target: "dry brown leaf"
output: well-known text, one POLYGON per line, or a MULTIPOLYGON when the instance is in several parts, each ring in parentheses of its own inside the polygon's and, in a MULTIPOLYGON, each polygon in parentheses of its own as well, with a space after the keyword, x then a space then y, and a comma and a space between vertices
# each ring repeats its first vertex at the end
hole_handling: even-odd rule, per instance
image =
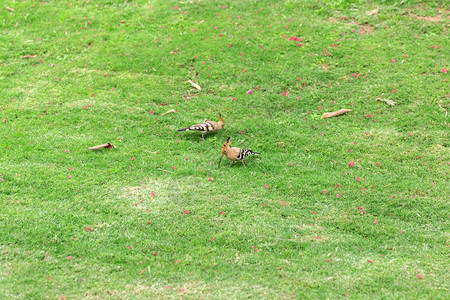
POLYGON ((396 105, 396 102, 388 99, 377 98, 377 100, 385 102, 387 105, 392 106, 396 105))
POLYGON ((15 12, 15 10, 14 9, 9 7, 5 7, 5 9, 11 11, 11 12, 15 12))
POLYGON ((7 122, 7 119, 3 119, 2 122, 5 123, 7 122))
POLYGON ((34 54, 36 55, 25 55, 21 57, 23 58, 34 58, 38 56, 38 54, 34 54))
POLYGON ((98 145, 93 147, 89 147, 88 149, 93 150, 99 150, 104 148, 107 149, 111 149, 116 148, 115 146, 110 143, 105 143, 107 144, 98 145))
POLYGON ((170 113, 177 113, 179 112, 173 109, 172 109, 166 112, 161 114, 162 115, 166 115, 170 113))
POLYGON ((324 113, 321 118, 323 119, 325 118, 329 118, 341 115, 348 112, 349 112, 353 111, 349 109, 340 109, 342 110, 326 113, 324 113))
POLYGON ((325 70, 329 70, 329 66, 328 68, 327 64, 323 63, 322 66, 323 69, 325 70))
POLYGON ((379 8, 376 8, 372 10, 365 13, 368 15, 378 15, 379 8))
POLYGON ((191 80, 187 81, 195 88, 198 90, 201 90, 201 87, 197 84, 191 81, 191 80))

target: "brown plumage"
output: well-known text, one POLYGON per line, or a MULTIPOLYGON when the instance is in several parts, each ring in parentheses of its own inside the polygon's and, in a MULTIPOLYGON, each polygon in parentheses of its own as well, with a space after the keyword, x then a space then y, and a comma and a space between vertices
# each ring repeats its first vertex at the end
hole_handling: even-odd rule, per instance
POLYGON ((250 155, 259 155, 260 153, 253 152, 252 150, 239 148, 237 147, 231 147, 229 146, 230 142, 230 136, 224 144, 221 151, 222 155, 219 162, 218 167, 220 167, 220 164, 222 159, 225 154, 227 156, 226 157, 232 161, 232 164, 237 161, 241 161, 242 162, 244 167, 246 167, 244 163, 244 159, 250 155))
POLYGON ((183 131, 196 130, 201 132, 202 134, 202 138, 204 141, 204 134, 212 132, 217 131, 223 128, 224 126, 224 122, 221 115, 219 113, 219 121, 217 122, 205 120, 204 122, 187 127, 186 128, 178 129, 178 131, 183 131))

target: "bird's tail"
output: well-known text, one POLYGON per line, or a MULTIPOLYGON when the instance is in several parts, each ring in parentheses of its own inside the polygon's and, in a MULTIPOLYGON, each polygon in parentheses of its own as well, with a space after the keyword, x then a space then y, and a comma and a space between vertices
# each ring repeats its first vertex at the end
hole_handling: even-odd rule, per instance
POLYGON ((190 127, 185 127, 187 128, 178 129, 178 131, 186 131, 190 130, 190 127))

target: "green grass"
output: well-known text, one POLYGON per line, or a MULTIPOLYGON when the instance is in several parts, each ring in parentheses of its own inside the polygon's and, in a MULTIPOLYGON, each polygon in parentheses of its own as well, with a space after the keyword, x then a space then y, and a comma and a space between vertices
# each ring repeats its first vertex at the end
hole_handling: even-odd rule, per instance
POLYGON ((0 149, 0 298, 44 299, 183 297, 188 298, 416 298, 445 299, 449 292, 449 137, 448 113, 449 47, 448 28, 450 15, 443 1, 275 1, 110 1, 4 1, 0 7, 0 149), (229 135, 233 146, 249 148, 262 154, 248 158, 245 169, 240 163, 230 166, 226 158, 218 169, 221 146, 229 135), (225 118, 225 129, 201 141, 199 133, 175 131, 208 118, 217 121, 219 112, 225 118), (353 111, 337 118, 320 119, 322 113, 350 107, 353 111), (117 149, 93 152, 86 148, 111 141, 117 149), (397 102, 393 108, 376 99, 380 97, 397 102), (194 90, 187 81, 197 82, 203 90, 194 90), (378 6, 378 15, 366 14, 378 6), (172 109, 179 112, 162 115, 172 109))

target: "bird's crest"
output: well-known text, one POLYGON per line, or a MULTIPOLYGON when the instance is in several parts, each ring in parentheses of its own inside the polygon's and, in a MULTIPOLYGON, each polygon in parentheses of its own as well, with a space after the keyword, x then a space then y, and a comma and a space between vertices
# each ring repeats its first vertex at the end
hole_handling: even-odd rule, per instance
POLYGON ((227 147, 229 147, 230 141, 230 137, 228 137, 228 138, 224 144, 222 148, 221 153, 224 155, 226 152, 227 147))

